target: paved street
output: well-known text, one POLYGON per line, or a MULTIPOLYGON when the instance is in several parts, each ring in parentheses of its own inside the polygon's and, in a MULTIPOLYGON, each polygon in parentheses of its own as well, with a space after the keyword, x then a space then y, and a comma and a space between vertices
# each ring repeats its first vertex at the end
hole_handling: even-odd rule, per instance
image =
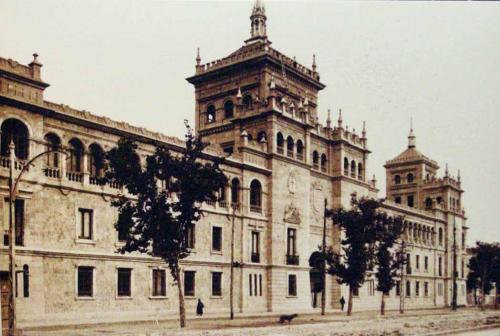
POLYGON ((109 325, 90 325, 67 328, 57 328, 25 331, 24 336, 53 336, 116 335, 157 336, 184 335, 201 336, 222 335, 226 336, 233 335, 287 335, 310 336, 365 335, 461 335, 474 335, 480 331, 468 334, 465 330, 485 326, 497 326, 495 330, 490 329, 481 331, 481 335, 500 335, 500 312, 491 310, 483 312, 475 309, 463 309, 453 313, 448 310, 424 310, 407 312, 403 317, 397 312, 388 312, 387 316, 381 317, 375 312, 367 312, 355 313, 350 317, 338 314, 330 314, 326 316, 314 315, 302 315, 292 322, 291 326, 278 324, 275 316, 254 317, 250 318, 240 317, 232 321, 225 318, 197 318, 188 320, 188 327, 181 331, 176 320, 163 321, 159 322, 128 323, 109 325), (444 333, 449 330, 453 333, 444 333))

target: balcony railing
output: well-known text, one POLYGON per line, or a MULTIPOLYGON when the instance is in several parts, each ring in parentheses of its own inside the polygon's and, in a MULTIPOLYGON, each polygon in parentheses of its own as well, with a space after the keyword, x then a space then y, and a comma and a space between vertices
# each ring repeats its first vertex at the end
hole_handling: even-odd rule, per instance
POLYGON ((52 167, 48 167, 44 168, 44 173, 46 177, 53 178, 60 178, 61 176, 60 170, 58 168, 52 167))
POLYGON ((293 150, 287 149, 287 155, 288 157, 292 157, 293 159, 293 153, 294 155, 293 150))
POLYGON ((278 154, 282 154, 283 156, 284 152, 284 147, 278 146, 277 148, 277 152, 278 154))
POLYGON ((262 213, 262 207, 257 205, 250 205, 250 211, 253 212, 258 213, 262 213))
POLYGON ((313 169, 315 170, 319 170, 319 164, 317 163, 313 163, 313 169))
POLYGON ((215 205, 215 201, 211 200, 207 200, 206 203, 206 204, 214 207, 215 205))
POLYGON ((260 253, 252 252, 251 255, 251 262, 256 263, 260 263, 260 253))
POLYGON ((104 183, 101 181, 101 177, 97 176, 90 176, 89 179, 89 184, 94 185, 101 185, 104 183))
POLYGON ((286 258, 286 264, 289 265, 299 265, 299 256, 297 255, 288 255, 287 253, 286 258))
POLYGON ((83 173, 79 172, 68 172, 67 171, 66 176, 69 181, 76 182, 83 182, 83 173))
MULTIPOLYGON (((0 159, 0 166, 6 168, 10 168, 10 159, 9 157, 1 156, 0 159)), ((20 160, 16 158, 14 161, 14 169, 16 170, 20 170, 24 167, 25 163, 23 160, 20 160)))
POLYGON ((219 201, 219 206, 222 208, 227 208, 227 202, 225 201, 219 201))
POLYGON ((321 171, 324 173, 326 173, 327 169, 326 170, 326 166, 321 166, 321 171))
POLYGON ((297 159, 301 161, 303 161, 304 158, 303 153, 297 152, 297 159))

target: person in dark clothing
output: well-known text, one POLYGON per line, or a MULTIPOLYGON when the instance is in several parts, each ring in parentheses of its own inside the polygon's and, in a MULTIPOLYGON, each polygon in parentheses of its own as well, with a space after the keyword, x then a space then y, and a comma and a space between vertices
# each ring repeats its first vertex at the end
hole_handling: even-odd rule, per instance
POLYGON ((196 311, 197 316, 202 316, 203 314, 204 305, 201 300, 202 299, 198 299, 198 301, 196 311))
POLYGON ((343 296, 340 298, 341 310, 343 311, 345 303, 345 300, 343 296))

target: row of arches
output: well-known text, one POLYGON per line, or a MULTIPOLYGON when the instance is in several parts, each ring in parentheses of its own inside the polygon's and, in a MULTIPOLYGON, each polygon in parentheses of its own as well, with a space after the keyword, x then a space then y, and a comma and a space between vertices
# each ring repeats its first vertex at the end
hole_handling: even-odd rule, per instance
MULTIPOLYGON (((49 132, 44 137, 45 149, 52 151, 59 150, 64 147, 67 149, 68 155, 67 161, 63 162, 60 158, 61 154, 57 152, 52 152, 46 155, 46 166, 52 168, 59 168, 62 164, 66 164, 66 170, 69 172, 80 173, 84 172, 84 156, 88 154, 88 171, 91 176, 100 176, 102 173, 104 152, 101 146, 96 143, 90 145, 87 152, 82 141, 77 138, 70 139, 66 145, 63 145, 59 136, 53 132, 49 132)), ((4 121, 1 126, 1 142, 0 155, 4 156, 8 156, 9 152, 8 148, 11 141, 13 141, 15 146, 15 155, 18 160, 26 160, 30 157, 29 148, 30 137, 28 128, 25 123, 17 119, 9 118, 4 121)))
MULTIPOLYGON (((413 183, 415 178, 413 174, 414 173, 408 173, 406 176, 406 182, 409 183, 413 183)), ((394 184, 400 184, 402 183, 402 179, 401 175, 397 174, 394 177, 394 184)))
POLYGON ((286 144, 286 155, 291 158, 295 157, 300 161, 304 160, 304 152, 305 148, 303 143, 300 139, 295 142, 292 136, 288 136, 285 141, 283 134, 278 131, 276 139, 277 153, 284 155, 285 153, 285 142, 286 144))
POLYGON ((364 168, 362 163, 360 162, 358 163, 357 164, 355 160, 348 161, 350 160, 346 157, 344 157, 344 175, 349 176, 349 174, 352 178, 356 178, 356 175, 359 180, 363 180, 364 172, 364 168))
POLYGON ((433 228, 422 224, 405 221, 403 227, 403 231, 406 238, 415 243, 419 243, 433 246, 435 245, 436 233, 439 246, 443 245, 444 236, 443 232, 443 228, 439 227, 437 231, 433 228))
MULTIPOLYGON (((235 104, 230 98, 224 102, 223 107, 224 115, 224 119, 228 119, 233 117, 234 115, 235 104)), ((216 120, 216 108, 214 104, 207 105, 206 114, 206 123, 214 123, 216 120)), ((253 98, 251 94, 245 94, 242 99, 242 106, 244 110, 249 110, 253 108, 253 98)))
MULTIPOLYGON (((263 191, 261 182, 257 179, 253 179, 249 186, 249 195, 250 211, 260 213, 262 212, 262 206, 263 196, 262 198, 263 191)), ((241 197, 240 191, 242 190, 240 180, 236 177, 231 180, 229 184, 230 192, 231 193, 230 198, 232 204, 237 205, 241 203, 240 197, 241 197)), ((224 187, 219 193, 219 202, 226 202, 226 193, 224 187)))

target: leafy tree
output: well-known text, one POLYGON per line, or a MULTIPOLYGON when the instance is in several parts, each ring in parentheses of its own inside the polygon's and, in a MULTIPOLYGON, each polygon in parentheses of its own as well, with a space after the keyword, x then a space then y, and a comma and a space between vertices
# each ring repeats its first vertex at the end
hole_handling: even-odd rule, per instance
POLYGON ((351 315, 353 303, 352 301, 353 293, 359 289, 365 281, 367 271, 373 269, 375 252, 375 244, 378 238, 378 232, 383 225, 384 215, 379 212, 380 202, 373 199, 363 198, 359 200, 353 199, 351 209, 340 208, 329 211, 328 215, 332 218, 334 225, 338 225, 344 233, 345 238, 341 240, 342 249, 341 253, 336 252, 333 247, 329 247, 326 256, 328 267, 328 273, 337 277, 338 284, 345 284, 349 286, 349 291, 347 315, 351 315))
POLYGON ((400 276, 401 266, 406 262, 405 257, 405 252, 401 249, 394 250, 394 246, 399 238, 400 238, 403 230, 403 219, 400 217, 391 218, 384 212, 379 212, 377 239, 377 247, 375 256, 377 269, 376 268, 375 276, 377 280, 377 291, 382 292, 381 305, 380 309, 381 315, 385 315, 385 296, 389 295, 390 290, 396 285, 396 277, 400 276))
MULTIPOLYGON (((477 283, 482 295, 480 304, 482 310, 484 307, 485 295, 491 291, 492 287, 492 283, 496 280, 500 282, 500 276, 498 275, 500 266, 500 243, 487 243, 478 241, 473 249, 474 254, 471 258, 468 265, 471 275, 471 282, 476 278, 477 283)), ((497 302, 497 292, 495 292, 495 299, 497 302)))
POLYGON ((227 179, 220 168, 221 158, 207 162, 203 152, 207 145, 194 135, 187 124, 185 147, 180 153, 173 153, 166 147, 158 145, 154 154, 147 155, 143 168, 137 151, 137 145, 132 139, 123 139, 119 141, 118 146, 107 153, 108 167, 106 178, 118 182, 128 190, 129 195, 122 195, 113 201, 112 205, 118 208, 118 217, 116 226, 119 231, 126 234, 126 244, 118 251, 122 253, 137 251, 162 258, 168 265, 171 274, 178 289, 180 326, 185 327, 185 314, 184 297, 181 284, 181 269, 179 261, 189 255, 190 251, 186 238, 188 230, 202 217, 201 202, 215 199, 215 194, 219 189, 227 184, 227 179))

